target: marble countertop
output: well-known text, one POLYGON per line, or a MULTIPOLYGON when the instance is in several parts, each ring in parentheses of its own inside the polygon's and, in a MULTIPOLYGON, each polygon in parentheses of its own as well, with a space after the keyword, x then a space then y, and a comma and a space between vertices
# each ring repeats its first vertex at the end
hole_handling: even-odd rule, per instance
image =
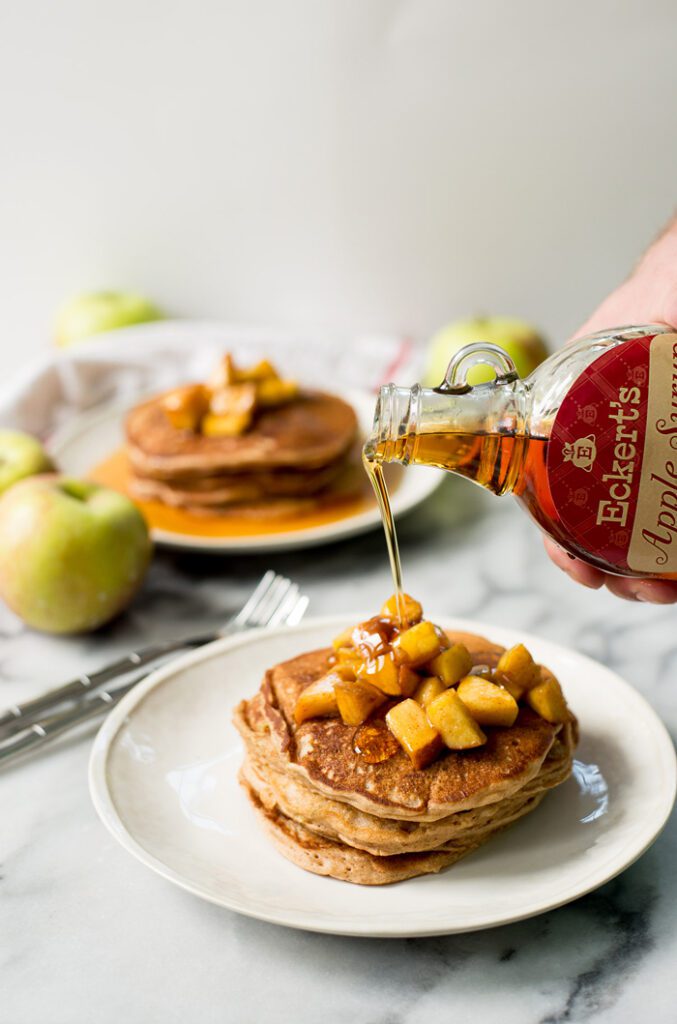
MULTIPOLYGON (((408 940, 358 940, 305 933, 256 922, 199 901, 146 870, 121 849, 96 818, 86 790, 90 733, 71 738, 0 775, 0 1019, 5 1024, 97 1024, 201 1021, 405 1024, 443 1020, 538 1024, 590 1021, 620 1024, 650 1018, 654 1022, 675 1021, 677 938, 677 827, 673 818, 654 846, 619 878, 569 906, 522 923, 468 935, 408 940)), ((632 604, 577 587, 547 562, 536 530, 510 499, 497 500, 451 477, 420 511, 404 521, 400 531, 406 586, 432 612, 461 615, 536 632, 594 656, 634 682, 675 734, 677 727, 677 608, 632 604)), ((297 578, 311 598, 311 614, 373 610, 390 589, 383 538, 376 533, 304 553, 234 559, 159 552, 143 592, 127 615, 101 634, 81 640, 49 639, 23 629, 8 613, 1 613, 0 703, 24 698, 141 643, 216 624, 239 605, 265 567, 297 578)))

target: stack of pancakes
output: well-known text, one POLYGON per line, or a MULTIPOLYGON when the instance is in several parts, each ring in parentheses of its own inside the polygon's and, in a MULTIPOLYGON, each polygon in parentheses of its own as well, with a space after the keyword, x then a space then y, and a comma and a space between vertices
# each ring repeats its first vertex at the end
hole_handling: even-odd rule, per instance
POLYGON ((232 510, 257 516, 291 515, 317 506, 326 494, 348 492, 355 487, 354 466, 350 456, 357 435, 357 420, 353 408, 334 395, 316 391, 303 392, 285 405, 260 411, 248 431, 239 436, 213 437, 173 427, 163 407, 164 395, 159 395, 132 410, 125 423, 133 495, 143 500, 154 500, 198 514, 222 515, 232 510))
MULTIPOLYGON (((384 884, 438 871, 460 859, 537 806, 547 791, 570 776, 576 736, 575 719, 562 725, 552 725, 528 708, 520 708, 518 719, 512 727, 487 729, 488 743, 474 750, 450 751, 424 769, 415 769, 402 749, 378 764, 368 763, 353 748, 356 728, 344 725, 339 718, 312 719, 296 727, 293 712, 300 691, 327 672, 331 650, 321 650, 299 656, 268 671, 257 695, 237 707, 234 721, 245 742, 246 757, 239 776, 253 806, 281 853, 299 866, 315 873, 367 885, 384 884)), ((503 649, 478 636, 450 633, 451 641, 465 643, 476 664, 495 666, 503 649)))

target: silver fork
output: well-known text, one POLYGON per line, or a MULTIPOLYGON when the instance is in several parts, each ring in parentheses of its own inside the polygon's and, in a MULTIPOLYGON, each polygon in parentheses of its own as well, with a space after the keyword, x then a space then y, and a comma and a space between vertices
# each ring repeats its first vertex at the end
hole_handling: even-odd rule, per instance
POLYGON ((44 744, 80 723, 105 713, 148 673, 136 671, 133 679, 116 687, 103 689, 104 684, 179 651, 194 648, 243 630, 260 627, 291 626, 300 622, 308 606, 308 598, 300 593, 298 586, 269 570, 261 579, 255 590, 240 611, 215 632, 150 646, 134 652, 94 673, 82 676, 23 704, 15 705, 0 716, 0 725, 11 726, 8 737, 0 743, 0 763, 5 764, 19 755, 44 744), (59 707, 67 701, 76 705, 51 715, 41 717, 45 712, 59 707))

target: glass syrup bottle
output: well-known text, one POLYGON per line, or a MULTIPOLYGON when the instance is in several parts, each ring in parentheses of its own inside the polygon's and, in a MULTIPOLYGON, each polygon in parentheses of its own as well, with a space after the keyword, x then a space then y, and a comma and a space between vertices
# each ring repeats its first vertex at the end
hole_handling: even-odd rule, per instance
MULTIPOLYGON (((663 324, 612 329, 583 337, 549 357, 528 378, 520 380, 510 357, 496 345, 480 343, 465 346, 450 362, 444 380, 437 388, 385 386, 379 392, 372 434, 364 447, 364 462, 375 484, 382 483, 381 464, 393 462, 436 466, 466 477, 497 495, 513 494, 545 533, 572 554, 608 572, 624 576, 677 578, 677 332, 663 324), (465 378, 469 367, 482 363, 492 366, 497 376, 489 383, 471 386, 465 378)), ((394 571, 400 569, 394 530, 388 528, 386 492, 384 521, 394 571)))

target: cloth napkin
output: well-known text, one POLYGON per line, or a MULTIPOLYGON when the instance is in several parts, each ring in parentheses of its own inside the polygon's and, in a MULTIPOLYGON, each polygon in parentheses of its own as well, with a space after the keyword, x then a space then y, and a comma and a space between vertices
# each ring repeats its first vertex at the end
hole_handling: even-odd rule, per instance
POLYGON ((330 390, 348 388, 373 390, 392 379, 409 384, 418 379, 419 355, 407 338, 385 335, 371 335, 350 339, 196 321, 161 321, 113 331, 83 342, 69 350, 54 351, 32 362, 0 388, 0 426, 24 430, 45 440, 72 417, 103 402, 134 400, 135 396, 208 377, 221 355, 228 351, 245 366, 265 357, 270 359, 283 376, 297 378, 305 384, 330 390))

